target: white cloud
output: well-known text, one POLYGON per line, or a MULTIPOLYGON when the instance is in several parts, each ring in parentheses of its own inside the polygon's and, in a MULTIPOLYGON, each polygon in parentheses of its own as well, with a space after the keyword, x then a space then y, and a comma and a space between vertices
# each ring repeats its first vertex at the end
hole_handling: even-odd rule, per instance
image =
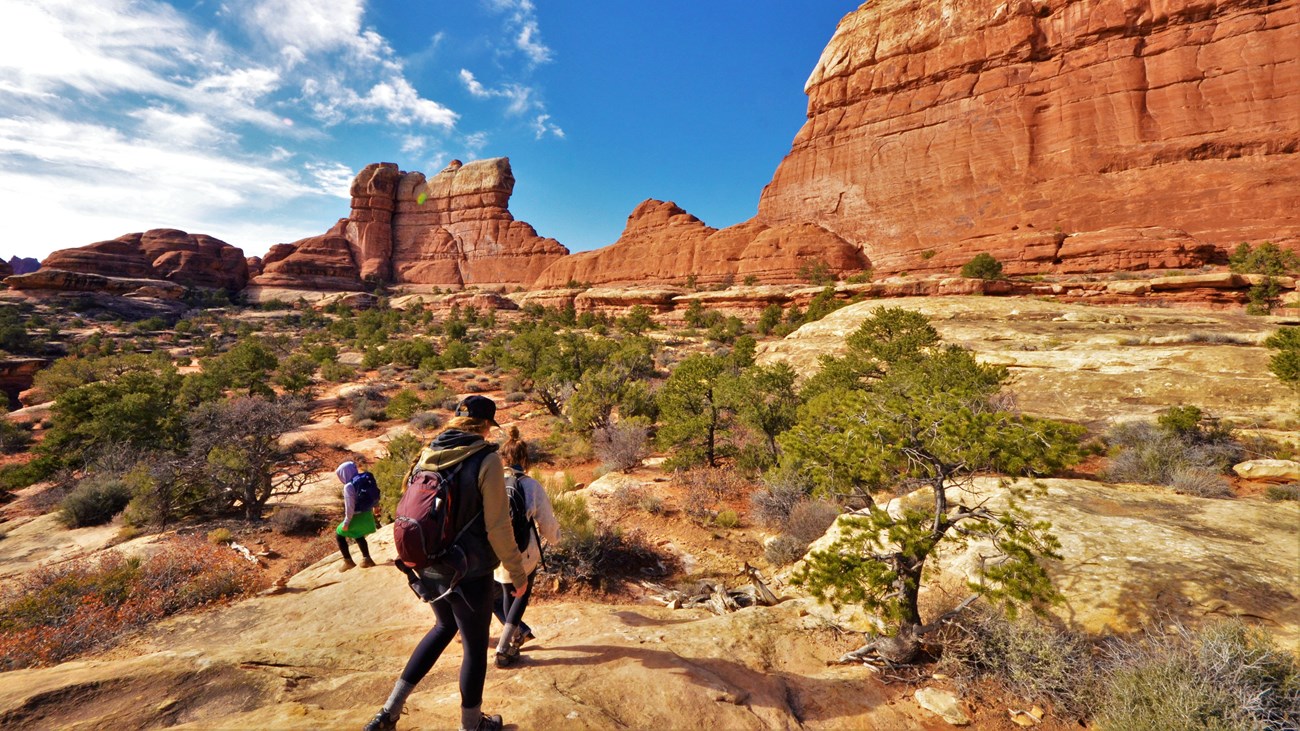
POLYGON ((349 167, 341 163, 334 162, 332 163, 310 163, 305 166, 306 170, 311 174, 317 185, 322 191, 332 196, 349 200, 351 199, 351 185, 356 173, 349 167))
POLYGON ((536 139, 540 140, 548 134, 561 139, 565 137, 563 129, 550 122, 550 114, 540 114, 532 120, 531 126, 534 131, 536 139))
POLYGON ((532 65, 536 65, 548 62, 554 58, 551 49, 540 41, 540 31, 534 4, 529 0, 488 0, 488 4, 494 11, 507 14, 506 29, 512 40, 515 47, 527 57, 532 65))
POLYGON ((537 39, 540 34, 537 21, 527 21, 523 26, 516 37, 516 46, 527 55, 534 64, 541 64, 551 60, 551 50, 537 39))
POLYGON ((508 100, 507 113, 513 115, 520 115, 532 108, 540 108, 541 104, 534 100, 534 91, 529 87, 518 84, 508 84, 498 88, 490 89, 486 87, 467 69, 460 69, 459 77, 469 93, 476 98, 482 99, 495 98, 502 98, 508 100))
POLYGON ((412 135, 408 135, 403 138, 400 149, 403 153, 413 156, 419 156, 425 149, 428 143, 424 138, 412 135))
POLYGON ((422 98, 405 78, 398 77, 379 83, 372 87, 366 96, 358 100, 358 105, 364 109, 373 109, 385 112, 389 121, 396 123, 416 123, 443 127, 449 129, 454 126, 459 115, 437 102, 422 98))
POLYGON ((139 120, 141 129, 145 137, 161 143, 186 147, 213 146, 234 141, 236 136, 216 127, 203 115, 197 113, 183 114, 164 107, 143 109, 131 112, 130 116, 139 120))
POLYGON ((466 149, 473 156, 477 156, 488 143, 488 134, 481 131, 464 136, 463 143, 466 149))
POLYGON ((362 19, 365 7, 365 0, 259 0, 238 8, 242 18, 249 28, 285 48, 292 48, 304 55, 317 51, 325 51, 348 47, 356 48, 364 44, 362 36, 362 19))
MULTIPOLYGON (((166 226, 227 238, 231 229, 251 230, 249 211, 273 210, 297 198, 321 194, 292 170, 275 167, 259 161, 235 159, 206 150, 135 137, 101 125, 46 118, 0 118, 0 216, 11 222, 11 235, 30 254, 41 255, 53 249, 79 246, 125 233, 166 226)), ((281 224, 283 241, 311 234, 281 224)), ((244 246, 264 244, 266 240, 248 240, 244 246)))

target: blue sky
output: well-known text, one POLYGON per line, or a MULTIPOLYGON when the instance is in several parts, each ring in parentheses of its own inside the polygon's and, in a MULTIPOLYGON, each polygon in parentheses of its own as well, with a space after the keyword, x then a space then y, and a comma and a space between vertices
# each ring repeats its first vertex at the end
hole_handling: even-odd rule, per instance
POLYGON ((321 233, 348 212, 347 184, 365 164, 385 160, 433 175, 452 159, 510 156, 517 181, 511 211, 576 252, 613 243, 635 204, 649 197, 673 200, 712 226, 728 226, 753 216, 761 192, 805 118, 806 99, 801 88, 839 21, 857 2, 765 0, 661 1, 654 3, 524 0, 0 0, 0 214, 7 226, 0 256, 34 256, 150 228, 169 227, 210 234, 258 256, 271 245, 321 233))

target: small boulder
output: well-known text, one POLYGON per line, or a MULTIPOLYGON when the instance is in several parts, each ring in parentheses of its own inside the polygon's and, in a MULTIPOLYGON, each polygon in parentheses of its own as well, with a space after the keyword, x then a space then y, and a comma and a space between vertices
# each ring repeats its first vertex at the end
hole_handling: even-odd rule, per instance
POLYGON ((957 698, 950 692, 934 688, 922 688, 915 691, 914 696, 918 704, 924 709, 937 715, 950 724, 956 726, 964 726, 970 724, 971 720, 961 708, 957 698))
POLYGON ((1234 472, 1243 479, 1273 482, 1293 482, 1300 481, 1300 462, 1290 460, 1270 459, 1258 459, 1239 463, 1233 467, 1234 472))

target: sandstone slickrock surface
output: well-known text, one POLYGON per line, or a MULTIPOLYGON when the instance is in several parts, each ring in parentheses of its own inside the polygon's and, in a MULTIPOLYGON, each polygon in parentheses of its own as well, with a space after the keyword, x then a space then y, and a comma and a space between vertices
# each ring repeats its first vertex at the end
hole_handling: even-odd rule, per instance
MULTIPOLYGON (((1242 616, 1260 624, 1284 646, 1294 646, 1300 639, 1300 547, 1297 534, 1300 506, 1267 502, 1259 498, 1222 500, 1178 495, 1168 488, 1136 485, 1108 485, 1083 480, 1043 479, 1047 494, 1026 499, 1022 504, 1038 518, 1050 521, 1060 542, 1063 559, 1048 566, 1065 601, 1055 612, 1089 632, 1127 632, 1161 616, 1197 623, 1208 618, 1242 616)), ((928 591, 953 591, 964 595, 965 581, 977 579, 989 547, 973 543, 963 550, 939 552, 936 563, 940 576, 928 591)), ((955 489, 952 495, 969 501, 987 499, 992 507, 1005 506, 1009 491, 990 478, 976 479, 972 495, 955 489)), ((928 488, 889 502, 888 510, 897 515, 904 504, 921 510, 933 503, 928 488)), ((847 612, 839 618, 865 630, 871 624, 863 615, 847 612)), ((823 550, 835 540, 835 526, 809 550, 823 550)), ((814 612, 830 614, 829 608, 810 604, 814 612)))
POLYGON ((926 313, 945 341, 970 347, 981 361, 1008 366, 1012 376, 1010 388, 1026 413, 1085 422, 1100 422, 1139 417, 1148 418, 1172 404, 1192 404, 1244 425, 1287 427, 1297 411, 1297 397, 1268 371, 1269 351, 1260 344, 1279 324, 1276 319, 1251 317, 1231 312, 1174 310, 1151 307, 1087 306, 1038 300, 988 297, 925 297, 853 304, 805 326, 783 340, 760 345, 760 362, 786 361, 804 375, 815 371, 821 354, 841 352, 845 338, 879 307, 897 307, 926 313))
POLYGON ((516 182, 507 157, 461 163, 457 161, 427 180, 422 172, 403 172, 393 163, 370 164, 353 179, 351 213, 325 235, 271 248, 254 285, 295 289, 360 289, 362 280, 459 288, 463 286, 512 287, 529 285, 549 264, 569 253, 556 240, 539 236, 531 225, 514 219, 507 206, 516 182))
POLYGON ((128 279, 158 279, 189 287, 201 287, 234 291, 242 289, 248 281, 247 262, 241 250, 215 238, 202 234, 192 234, 173 229, 154 229, 80 247, 55 251, 46 258, 37 272, 18 276, 9 285, 20 289, 28 282, 53 282, 53 278, 27 279, 50 270, 128 279))
POLYGON ((756 219, 769 225, 812 222, 862 248, 878 272, 957 267, 982 250, 1004 261, 1007 273, 1189 267, 1207 260, 1211 244, 1230 247, 1243 240, 1296 242, 1300 232, 1300 114, 1295 113, 1300 91, 1300 3, 1242 0, 1154 3, 1144 0, 1052 0, 1001 2, 986 0, 883 0, 866 4, 843 19, 806 84, 808 119, 762 197, 756 219))
MULTIPOLYGON (((384 701, 415 643, 432 624, 432 614, 382 562, 392 557, 391 527, 386 526, 369 541, 380 567, 340 574, 333 556, 293 577, 283 593, 162 622, 121 651, 53 667, 0 673, 0 726, 18 728, 97 728, 292 729, 359 728, 384 701)), ((805 633, 788 631, 800 622, 796 605, 751 609, 718 618, 701 610, 671 610, 653 607, 539 603, 528 610, 539 639, 527 646, 522 663, 506 672, 489 667, 484 708, 521 727, 542 729, 675 728, 762 729, 938 729, 934 718, 910 704, 888 704, 884 690, 859 668, 825 666, 833 654, 805 633)), ((408 702, 400 728, 450 726, 458 716, 459 643, 454 641, 408 702)))

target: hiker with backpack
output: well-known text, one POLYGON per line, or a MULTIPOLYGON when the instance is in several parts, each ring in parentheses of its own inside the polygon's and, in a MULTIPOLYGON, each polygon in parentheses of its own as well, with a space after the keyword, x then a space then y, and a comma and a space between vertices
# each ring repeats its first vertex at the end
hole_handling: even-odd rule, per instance
POLYGON ((527 443, 521 439, 518 428, 512 426, 507 439, 499 451, 506 468, 506 492, 510 503, 513 533, 523 556, 524 569, 528 574, 528 585, 521 597, 516 594, 516 588, 505 571, 498 567, 495 573, 499 601, 495 603, 494 612, 504 627, 496 650, 495 663, 500 668, 508 667, 518 659, 522 644, 534 637, 531 629, 522 619, 528 605, 536 573, 542 563, 541 538, 554 545, 560 539, 559 524, 548 495, 540 483, 525 473, 530 464, 527 443))
POLYGON ((343 521, 336 527, 336 539, 343 561, 338 571, 347 571, 358 566, 352 559, 347 542, 349 538, 355 540, 362 555, 360 566, 365 568, 374 566, 365 537, 377 531, 377 523, 373 511, 379 500, 379 490, 376 480, 370 472, 361 471, 353 461, 345 461, 336 470, 336 475, 343 484, 345 515, 343 521))
POLYGON ((394 542, 399 556, 395 564, 405 574, 416 594, 431 604, 437 620, 412 653, 386 704, 364 728, 368 731, 392 731, 411 692, 425 676, 458 632, 463 650, 460 678, 461 731, 497 731, 503 727, 500 715, 485 715, 480 711, 485 680, 492 608, 493 570, 500 562, 521 597, 527 590, 528 578, 512 530, 502 462, 495 445, 485 440, 495 422, 496 404, 484 396, 469 396, 456 406, 455 417, 420 455, 407 477, 406 488, 394 519, 394 542))

